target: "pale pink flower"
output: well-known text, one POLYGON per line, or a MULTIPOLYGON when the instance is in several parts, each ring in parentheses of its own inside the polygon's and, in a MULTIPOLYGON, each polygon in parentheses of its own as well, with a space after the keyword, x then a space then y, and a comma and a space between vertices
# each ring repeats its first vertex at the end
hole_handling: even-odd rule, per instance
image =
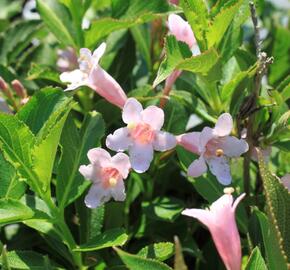
POLYGON ((95 208, 110 200, 112 196, 116 201, 124 201, 126 196, 125 191, 124 182, 123 180, 127 178, 131 165, 130 164, 129 157, 123 153, 119 153, 112 157, 110 155, 107 151, 101 148, 96 148, 89 150, 87 155, 89 160, 91 164, 87 165, 80 166, 79 171, 85 178, 92 181, 92 185, 85 199, 85 203, 87 207, 91 208, 95 208))
MULTIPOLYGON (((199 55, 200 54, 200 50, 196 40, 193 32, 188 22, 184 20, 180 16, 175 14, 171 14, 168 18, 168 23, 167 23, 169 30, 169 34, 174 35, 177 40, 180 41, 184 42, 188 45, 191 50, 193 54, 193 56, 199 55)), ((173 85, 182 72, 178 70, 174 70, 171 75, 166 79, 164 91, 165 94, 169 93, 173 85)))
POLYGON ((281 181, 283 184, 289 191, 290 193, 290 174, 288 174, 284 175, 281 179, 281 181))
POLYGON ((74 70, 70 72, 65 72, 60 75, 61 81, 70 83, 66 90, 73 90, 81 86, 85 85, 93 89, 101 96, 111 103, 121 108, 123 107, 127 99, 127 97, 120 85, 103 69, 99 65, 99 61, 105 52, 106 44, 102 43, 92 54, 90 50, 86 48, 80 49, 79 68, 74 70))
POLYGON ((58 59, 56 64, 59 71, 64 72, 71 71, 77 68, 78 66, 78 60, 77 55, 74 49, 70 47, 64 50, 59 50, 57 51, 58 59))
POLYGON ((109 135, 106 140, 106 144, 109 149, 122 152, 128 150, 132 167, 137 172, 143 173, 148 169, 153 158, 153 150, 162 151, 166 151, 175 147, 176 145, 176 138, 171 134, 160 130, 164 122, 164 111, 156 106, 150 106, 143 110, 142 106, 135 98, 129 98, 126 103, 123 109, 122 118, 124 122, 128 126, 117 129, 114 133, 109 135))
POLYGON ((217 178, 220 183, 224 185, 230 184, 232 179, 230 173, 229 158, 238 157, 242 154, 248 151, 248 145, 246 141, 229 135, 233 127, 233 121, 231 115, 227 113, 223 113, 218 119, 214 128, 205 127, 201 132, 194 132, 181 135, 177 137, 177 142, 186 149, 201 156, 188 167, 188 175, 194 177, 198 177, 207 171, 207 163, 210 170, 217 178))
POLYGON ((240 238, 235 219, 235 211, 239 203, 244 197, 246 195, 245 193, 241 195, 233 202, 233 196, 230 194, 226 194, 222 196, 211 205, 209 209, 187 209, 182 212, 183 215, 189 216, 198 219, 202 223, 208 228, 210 232, 216 247, 225 265, 227 270, 241 270, 241 247, 240 238))
POLYGON ((169 3, 176 5, 180 4, 179 3, 179 0, 169 0, 169 3))

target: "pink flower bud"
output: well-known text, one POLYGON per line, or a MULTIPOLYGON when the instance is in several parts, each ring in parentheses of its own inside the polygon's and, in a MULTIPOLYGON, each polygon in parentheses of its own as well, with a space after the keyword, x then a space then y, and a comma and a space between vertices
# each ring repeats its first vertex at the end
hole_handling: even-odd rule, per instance
POLYGON ((179 0, 169 0, 169 3, 176 5, 180 4, 179 3, 179 0))
POLYGON ((18 96, 22 99, 25 99, 27 97, 27 93, 26 90, 22 84, 19 80, 13 80, 11 83, 11 84, 17 95, 18 96))
POLYGON ((241 247, 240 238, 235 219, 235 212, 236 208, 241 200, 245 197, 245 193, 241 195, 233 202, 233 196, 229 193, 233 191, 231 189, 229 192, 221 197, 210 206, 210 208, 205 210, 201 209, 187 209, 182 212, 183 215, 189 216, 198 219, 202 223, 208 228, 210 232, 216 247, 225 265, 227 270, 241 270, 241 247))

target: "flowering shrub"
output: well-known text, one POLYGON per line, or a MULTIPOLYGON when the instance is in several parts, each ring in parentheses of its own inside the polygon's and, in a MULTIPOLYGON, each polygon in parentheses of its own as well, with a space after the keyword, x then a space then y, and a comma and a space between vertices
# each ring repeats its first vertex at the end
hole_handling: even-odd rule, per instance
POLYGON ((289 68, 290 33, 288 27, 289 4, 277 1, 219 0, 142 0, 1 0, 0 5, 0 258, 1 269, 42 269, 149 270, 224 269, 231 270, 290 269, 290 180, 289 68))

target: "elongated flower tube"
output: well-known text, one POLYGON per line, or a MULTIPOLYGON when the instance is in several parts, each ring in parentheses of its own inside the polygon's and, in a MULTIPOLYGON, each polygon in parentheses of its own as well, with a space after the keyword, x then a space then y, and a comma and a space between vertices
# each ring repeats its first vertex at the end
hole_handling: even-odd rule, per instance
POLYGON ((78 59, 79 65, 79 69, 76 69, 70 72, 65 72, 60 75, 60 81, 70 83, 66 91, 75 89, 81 86, 85 85, 93 89, 101 96, 111 103, 123 109, 123 107, 127 99, 127 97, 125 93, 121 87, 114 78, 109 75, 106 71, 99 66, 99 61, 105 52, 106 44, 102 43, 92 54, 89 49, 85 48, 80 49, 80 58, 78 59))
MULTIPOLYGON (((225 265, 227 270, 241 270, 241 247, 240 238, 235 219, 235 211, 240 201, 245 197, 245 193, 241 195, 233 202, 233 196, 229 193, 233 190, 230 190, 228 194, 222 196, 211 205, 209 209, 187 209, 182 212, 183 215, 189 216, 197 219, 208 228, 210 232, 216 247, 225 265)), ((229 188, 225 189, 229 191, 229 188)))
POLYGON ((217 179, 221 184, 226 185, 230 184, 232 179, 230 173, 229 158, 238 157, 247 151, 249 147, 246 141, 229 135, 233 127, 233 121, 231 115, 227 113, 223 113, 218 119, 214 128, 205 127, 201 132, 194 132, 183 134, 177 137, 177 143, 193 153, 200 155, 199 159, 195 160, 188 168, 188 175, 194 177, 198 177, 207 171, 207 163, 210 170, 217 178, 217 179))
POLYGON ((143 110, 142 106, 135 98, 129 98, 126 103, 123 110, 122 117, 123 120, 128 126, 116 130, 113 134, 108 135, 106 141, 106 145, 109 149, 120 152, 128 150, 132 167, 136 172, 143 173, 148 169, 153 158, 154 150, 161 151, 166 151, 176 147, 176 139, 172 134, 160 130, 164 122, 164 111, 156 106, 149 106, 143 110))
POLYGON ((112 157, 110 155, 107 151, 101 148, 95 148, 90 150, 87 155, 89 160, 91 164, 85 165, 80 166, 79 171, 85 178, 89 180, 93 183, 85 199, 85 203, 87 207, 91 208, 95 208, 110 200, 112 198, 117 201, 124 201, 126 196, 125 192, 124 181, 127 177, 131 166, 127 155, 123 153, 119 153, 112 157))
MULTIPOLYGON (((168 23, 167 23, 169 31, 169 34, 174 35, 177 40, 180 41, 185 42, 189 47, 191 49, 194 56, 200 54, 200 50, 196 40, 193 32, 188 22, 184 20, 179 16, 175 14, 171 14, 168 18, 168 23)), ((165 86, 163 92, 164 96, 168 96, 174 83, 181 74, 181 70, 176 70, 171 73, 171 75, 166 79, 165 84, 165 86)), ((164 98, 161 102, 160 106, 163 107, 165 104, 166 100, 164 98)), ((174 4, 178 4, 178 2, 174 1, 174 4)))

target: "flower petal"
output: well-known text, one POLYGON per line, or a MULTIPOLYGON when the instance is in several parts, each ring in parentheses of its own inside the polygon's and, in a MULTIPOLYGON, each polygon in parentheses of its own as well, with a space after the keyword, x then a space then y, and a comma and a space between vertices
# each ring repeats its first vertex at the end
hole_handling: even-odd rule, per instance
POLYGON ((178 144, 182 146, 187 150, 194 153, 199 154, 200 134, 202 133, 198 132, 190 132, 192 133, 187 133, 180 135, 176 137, 177 141, 178 144))
POLYGON ((143 172, 147 171, 153 158, 153 148, 151 144, 133 144, 129 149, 129 153, 131 165, 134 170, 139 173, 143 173, 143 172))
POLYGON ((210 210, 194 209, 184 209, 181 214, 184 215, 198 219, 198 220, 206 226, 208 227, 211 226, 212 221, 211 214, 209 211, 210 210))
POLYGON ((79 167, 79 171, 85 178, 89 180, 93 180, 93 170, 94 172, 92 164, 88 164, 90 165, 85 166, 87 165, 82 165, 79 167))
POLYGON ((102 167, 105 167, 110 165, 111 163, 111 157, 109 153, 105 150, 101 148, 92 148, 94 149, 90 149, 87 154, 89 160, 92 164, 96 164, 102 167))
POLYGON ((231 183, 232 179, 230 172, 230 167, 228 163, 228 160, 224 157, 214 157, 212 158, 206 159, 207 162, 209 166, 209 168, 213 175, 215 175, 220 183, 224 185, 228 185, 231 183))
POLYGON ((129 132, 127 128, 126 127, 124 128, 120 128, 115 131, 114 132, 114 133, 107 136, 106 141, 106 146, 110 149, 116 151, 123 151, 127 150, 130 144, 131 144, 131 140, 129 136, 129 132))
POLYGON ((85 203, 87 207, 91 208, 95 208, 100 206, 106 202, 110 200, 111 196, 110 191, 109 189, 104 189, 101 184, 93 184, 90 189, 88 193, 85 198, 85 203))
POLYGON ((230 134, 233 128, 233 121, 232 116, 228 113, 223 113, 218 119, 213 131, 214 135, 220 136, 221 137, 226 136, 230 134))
POLYGON ((86 85, 87 83, 87 74, 78 69, 76 69, 70 72, 64 72, 60 74, 60 80, 65 83, 69 83, 68 87, 64 90, 66 91, 73 90, 83 85, 86 85))
POLYGON ((94 68, 97 64, 98 66, 99 61, 104 54, 106 49, 106 43, 104 42, 102 43, 101 43, 99 47, 93 52, 93 54, 94 68))
POLYGON ((237 137, 230 136, 228 136, 222 139, 221 142, 220 147, 222 148, 225 155, 229 157, 238 157, 244 153, 248 151, 249 147, 247 142, 245 140, 236 138, 237 137))
POLYGON ((98 65, 92 69, 91 70, 89 74, 88 82, 89 86, 93 89, 101 96, 111 103, 121 108, 124 106, 127 100, 127 97, 125 93, 121 87, 115 79, 103 69, 99 66, 98 65))
POLYGON ((194 177, 198 177, 200 176, 207 171, 207 167, 205 161, 203 157, 201 157, 198 159, 193 161, 189 167, 188 168, 188 172, 187 172, 189 176, 194 177))
POLYGON ((145 123, 149 124, 152 128, 156 130, 160 130, 164 123, 164 111, 156 106, 148 106, 146 109, 141 112, 142 119, 145 123))
POLYGON ((118 170, 121 175, 122 175, 123 179, 127 178, 129 171, 131 167, 130 161, 128 156, 126 154, 122 153, 119 153, 112 157, 112 163, 114 167, 118 170))
POLYGON ((116 186, 115 187, 110 189, 111 196, 113 197, 115 201, 124 201, 126 197, 125 188, 123 180, 119 180, 116 186))
POLYGON ((155 138, 153 144, 153 148, 158 151, 166 151, 171 149, 175 147, 177 142, 175 136, 167 132, 161 131, 157 132, 156 133, 155 138))
POLYGON ((289 191, 290 193, 290 174, 288 174, 284 175, 281 179, 281 181, 283 184, 289 191))
POLYGON ((206 150, 206 146, 209 141, 215 137, 213 133, 213 129, 208 127, 204 127, 200 134, 199 147, 199 152, 202 153, 206 150))
POLYGON ((141 113, 143 110, 142 105, 134 98, 128 98, 126 102, 123 109, 122 118, 125 124, 133 123, 137 123, 140 122, 141 118, 141 113))

